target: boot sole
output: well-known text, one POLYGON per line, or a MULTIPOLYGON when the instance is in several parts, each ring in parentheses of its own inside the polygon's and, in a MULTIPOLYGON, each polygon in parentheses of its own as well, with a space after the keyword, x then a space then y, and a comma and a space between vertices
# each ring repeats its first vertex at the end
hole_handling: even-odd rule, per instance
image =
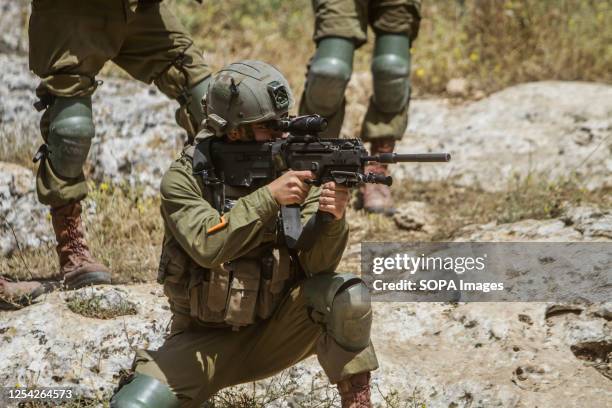
POLYGON ((105 272, 88 272, 90 273, 83 274, 71 279, 64 282, 65 289, 72 290, 82 288, 87 286, 102 285, 111 283, 111 277, 109 273, 105 272))

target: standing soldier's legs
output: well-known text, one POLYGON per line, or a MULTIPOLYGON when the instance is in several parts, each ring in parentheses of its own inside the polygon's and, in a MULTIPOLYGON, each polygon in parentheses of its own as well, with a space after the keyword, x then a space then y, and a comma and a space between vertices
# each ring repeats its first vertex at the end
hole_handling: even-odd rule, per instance
POLYGON ((335 138, 339 136, 344 118, 345 108, 345 99, 344 94, 352 72, 354 50, 366 42, 367 18, 367 0, 312 0, 315 17, 314 39, 317 44, 317 49, 309 64, 304 92, 300 102, 299 114, 319 114, 328 119, 329 123, 326 131, 320 134, 324 137, 335 138))
POLYGON ((140 3, 136 9, 128 12, 128 32, 119 54, 112 60, 134 77, 146 83, 153 83, 167 96, 178 101, 180 106, 176 113, 177 123, 187 131, 189 138, 193 138, 200 128, 204 115, 202 100, 206 92, 211 71, 204 61, 202 52, 195 47, 192 40, 178 20, 163 3, 140 3))
POLYGON ((123 10, 122 4, 99 1, 88 3, 73 0, 59 0, 52 2, 33 2, 29 28, 30 48, 29 52, 30 68, 42 79, 36 93, 40 99, 35 105, 38 110, 45 110, 41 120, 41 133, 45 142, 35 157, 40 163, 37 176, 37 192, 40 202, 50 206, 53 225, 57 241, 57 250, 60 260, 60 272, 67 288, 77 288, 85 285, 111 283, 108 269, 93 259, 86 243, 80 216, 81 210, 80 201, 87 195, 87 188, 82 168, 86 160, 94 133, 91 106, 91 95, 96 87, 95 76, 106 61, 115 55, 121 43, 121 36, 124 31, 123 10))
MULTIPOLYGON (((364 140, 371 142, 371 154, 393 152, 396 140, 401 140, 408 123, 408 108, 410 96, 410 47, 417 34, 420 20, 420 1, 412 0, 397 1, 393 0, 379 0, 371 2, 369 13, 370 22, 376 34, 376 39, 371 67, 373 79, 373 93, 362 125, 361 136, 364 140)), ((390 188, 384 185, 370 184, 362 188, 363 206, 366 211, 390 214, 394 211, 390 188)), ((375 173, 388 175, 387 165, 373 164, 366 167, 366 171, 375 173)))
MULTIPOLYGON (((365 386, 349 387, 354 383, 358 383, 379 365, 369 339, 371 316, 369 298, 362 297, 363 290, 367 291, 359 279, 348 275, 340 275, 337 279, 326 277, 304 282, 290 292, 270 319, 237 331, 226 328, 194 328, 185 322, 188 318, 178 316, 172 327, 173 334, 158 351, 138 351, 134 362, 135 373, 130 381, 118 390, 111 402, 112 408, 125 408, 135 406, 160 406, 153 403, 154 395, 161 395, 170 407, 198 407, 220 389, 238 384, 262 379, 273 375, 316 353, 320 362, 332 383, 337 383, 345 401, 364 400, 365 386)), ((369 397, 369 384, 366 391, 369 397)))
POLYGON ((304 92, 300 104, 300 114, 318 114, 328 119, 328 128, 320 134, 324 137, 338 138, 344 118, 346 101, 344 94, 352 72, 353 55, 355 47, 352 40, 338 37, 327 37, 318 42, 316 52, 309 63, 304 92))

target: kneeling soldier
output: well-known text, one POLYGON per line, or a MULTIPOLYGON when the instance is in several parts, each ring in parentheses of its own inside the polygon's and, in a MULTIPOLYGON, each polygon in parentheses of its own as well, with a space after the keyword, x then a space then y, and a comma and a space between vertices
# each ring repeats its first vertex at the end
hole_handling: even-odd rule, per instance
POLYGON ((224 185, 223 208, 214 208, 214 185, 206 172, 193 172, 194 151, 209 137, 224 137, 237 143, 248 141, 265 142, 284 136, 269 124, 286 116, 294 101, 286 79, 275 68, 258 61, 242 61, 227 66, 214 76, 209 86, 206 101, 206 127, 164 175, 161 186, 161 212, 166 226, 159 272, 173 313, 170 336, 158 351, 139 350, 134 361, 134 374, 122 384, 112 399, 110 407, 197 407, 222 388, 269 377, 315 354, 331 382, 338 385, 343 407, 357 408, 370 407, 370 372, 379 366, 370 339, 372 313, 368 289, 358 276, 335 273, 348 239, 348 229, 344 215, 349 196, 347 188, 328 183, 320 187, 311 187, 306 181, 314 176, 308 171, 289 171, 265 186, 249 191, 224 185), (319 210, 332 214, 334 219, 323 226, 310 250, 295 251, 287 247, 278 228, 280 205, 300 204, 303 224, 319 210))

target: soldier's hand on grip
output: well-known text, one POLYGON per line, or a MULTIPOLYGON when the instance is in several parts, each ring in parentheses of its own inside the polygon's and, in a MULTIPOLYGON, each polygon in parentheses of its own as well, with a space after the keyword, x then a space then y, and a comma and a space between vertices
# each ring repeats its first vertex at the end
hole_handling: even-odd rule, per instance
POLYGON ((281 205, 302 204, 305 200, 310 189, 310 185, 306 183, 306 180, 313 179, 315 175, 310 171, 299 171, 289 170, 266 186, 277 203, 281 205))
POLYGON ((337 219, 341 219, 343 216, 349 201, 349 190, 347 186, 338 185, 334 182, 329 182, 321 185, 321 192, 319 200, 319 210, 330 213, 337 219))

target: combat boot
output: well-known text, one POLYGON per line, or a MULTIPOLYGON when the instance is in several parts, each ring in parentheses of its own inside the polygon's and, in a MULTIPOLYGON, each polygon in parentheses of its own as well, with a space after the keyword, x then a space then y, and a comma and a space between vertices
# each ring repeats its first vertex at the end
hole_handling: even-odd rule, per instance
MULTIPOLYGON (((372 213, 378 213, 392 216, 395 211, 390 187, 383 184, 375 184, 367 183, 360 189, 362 204, 362 208, 366 211, 372 213)), ((371 142, 371 154, 374 155, 380 153, 392 153, 395 146, 395 140, 391 138, 386 138, 382 139, 376 139, 371 142)), ((379 174, 389 176, 388 165, 376 163, 367 165, 364 170, 366 174, 371 173, 379 174)))
POLYGON ((16 309, 31 304, 33 300, 45 292, 44 287, 41 283, 35 281, 11 282, 0 276, 0 310, 16 309))
POLYGON ((366 372, 364 373, 356 374, 344 380, 340 381, 337 385, 341 398, 341 404, 342 408, 372 408, 370 386, 370 372, 366 372))
POLYGON ((81 206, 79 202, 51 209, 52 222, 56 237, 57 243, 56 249, 59 257, 60 267, 60 273, 64 280, 64 286, 69 289, 77 289, 86 286, 111 283, 109 270, 93 258, 85 240, 81 216, 81 206))

